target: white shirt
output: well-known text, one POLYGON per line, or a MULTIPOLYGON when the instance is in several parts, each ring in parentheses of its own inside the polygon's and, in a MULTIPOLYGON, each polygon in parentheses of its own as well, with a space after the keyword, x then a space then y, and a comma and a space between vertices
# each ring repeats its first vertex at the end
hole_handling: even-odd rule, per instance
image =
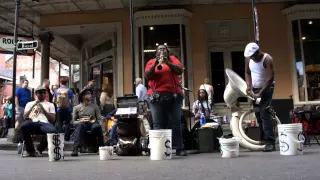
POLYGON ((263 66, 264 62, 265 59, 268 54, 265 53, 263 57, 260 62, 257 63, 250 59, 249 66, 251 73, 252 80, 252 84, 253 88, 262 88, 263 86, 266 82, 268 78, 268 76, 266 68, 263 66))
POLYGON ((147 95, 147 90, 145 86, 141 84, 139 84, 136 88, 136 96, 138 97, 138 101, 142 101, 147 100, 147 96, 146 93, 147 95))
POLYGON ((100 96, 100 105, 103 105, 101 106, 108 104, 109 105, 113 105, 114 103, 114 99, 112 95, 112 97, 108 97, 107 93, 106 92, 102 92, 100 96))
POLYGON ((205 117, 210 117, 210 113, 214 113, 213 112, 210 106, 207 101, 203 101, 202 104, 201 104, 199 100, 196 100, 193 105, 192 111, 195 116, 200 117, 202 112, 203 114, 204 112, 205 117))
MULTIPOLYGON (((56 111, 55 113, 55 108, 53 104, 54 103, 46 102, 48 101, 44 101, 40 103, 43 107, 48 113, 54 113, 55 115, 56 111)), ((33 119, 31 120, 34 122, 40 122, 38 121, 45 123, 49 123, 48 119, 47 118, 43 113, 42 111, 41 113, 40 113, 33 119)), ((28 103, 27 104, 24 111, 25 113, 29 111, 36 102, 37 101, 33 101, 28 103)))
POLYGON ((213 93, 212 95, 213 90, 213 86, 212 86, 208 84, 204 84, 202 85, 201 85, 199 89, 205 89, 208 94, 208 98, 210 105, 212 103, 212 99, 213 93))

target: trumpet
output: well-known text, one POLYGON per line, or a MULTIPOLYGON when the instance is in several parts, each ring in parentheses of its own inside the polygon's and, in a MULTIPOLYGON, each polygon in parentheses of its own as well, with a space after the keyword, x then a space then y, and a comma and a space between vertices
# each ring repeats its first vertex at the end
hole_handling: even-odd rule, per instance
POLYGON ((29 116, 30 119, 34 120, 41 112, 42 111, 39 105, 37 105, 34 107, 33 108, 29 116))
POLYGON ((157 67, 158 70, 162 70, 162 65, 160 64, 162 64, 164 60, 163 59, 163 53, 161 50, 160 54, 159 65, 157 67))

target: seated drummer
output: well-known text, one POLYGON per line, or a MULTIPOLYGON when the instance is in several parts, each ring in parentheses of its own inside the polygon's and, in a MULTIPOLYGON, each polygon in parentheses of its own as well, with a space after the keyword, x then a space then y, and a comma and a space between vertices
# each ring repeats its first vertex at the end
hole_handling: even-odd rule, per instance
POLYGON ((118 126, 117 119, 116 119, 112 116, 114 116, 115 113, 116 115, 117 109, 114 109, 113 111, 108 114, 106 118, 109 120, 112 120, 113 122, 113 124, 109 130, 110 130, 110 145, 116 145, 117 143, 117 131, 116 131, 118 126))
MULTIPOLYGON (((27 119, 22 124, 20 128, 21 133, 25 143, 27 154, 27 156, 33 157, 37 155, 33 144, 31 135, 35 135, 42 134, 44 135, 48 133, 57 133, 56 129, 51 123, 55 122, 56 116, 55 108, 53 103, 45 101, 47 91, 45 87, 40 86, 34 91, 37 97, 37 101, 32 101, 26 104, 24 115, 24 119, 27 119)), ((48 138, 44 137, 40 139, 40 143, 36 148, 39 154, 43 152, 47 146, 47 139, 48 138)))
POLYGON ((101 126, 100 127, 99 121, 101 121, 101 115, 99 107, 95 104, 91 103, 90 99, 93 93, 92 89, 84 89, 80 92, 79 96, 79 100, 80 104, 74 107, 73 110, 73 122, 74 126, 76 126, 75 134, 74 147, 71 156, 78 156, 78 150, 84 143, 84 136, 86 135, 86 131, 91 130, 94 135, 96 136, 98 143, 99 146, 104 146, 104 139, 101 126))
POLYGON ((206 122, 215 122, 209 118, 213 116, 213 110, 212 110, 209 102, 208 95, 207 91, 204 89, 199 89, 198 92, 198 100, 197 100, 194 102, 192 111, 195 116, 195 124, 193 128, 191 129, 200 128, 200 121, 201 113, 203 113, 206 118, 206 122))

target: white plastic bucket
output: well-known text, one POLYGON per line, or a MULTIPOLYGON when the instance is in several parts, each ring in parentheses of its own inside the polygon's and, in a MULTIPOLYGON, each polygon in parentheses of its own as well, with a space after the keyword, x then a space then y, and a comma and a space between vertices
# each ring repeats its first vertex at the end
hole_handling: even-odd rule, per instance
POLYGON ((292 124, 278 124, 279 145, 281 155, 299 155, 303 154, 303 144, 305 140, 305 138, 303 134, 302 135, 303 128, 301 123, 294 123, 292 124))
POLYGON ((114 147, 112 146, 102 146, 104 147, 99 147, 99 153, 100 159, 101 161, 105 161, 111 159, 111 158, 114 153, 114 147))
POLYGON ((235 137, 227 139, 225 138, 219 138, 220 147, 221 151, 221 154, 222 158, 235 158, 239 156, 239 147, 240 139, 235 137))
POLYGON ((48 149, 49 161, 60 161, 64 160, 64 133, 54 134, 48 133, 50 134, 47 134, 48 149))
POLYGON ((158 130, 149 130, 149 139, 150 155, 150 159, 153 160, 167 160, 172 158, 172 130, 170 129, 162 129, 158 130))

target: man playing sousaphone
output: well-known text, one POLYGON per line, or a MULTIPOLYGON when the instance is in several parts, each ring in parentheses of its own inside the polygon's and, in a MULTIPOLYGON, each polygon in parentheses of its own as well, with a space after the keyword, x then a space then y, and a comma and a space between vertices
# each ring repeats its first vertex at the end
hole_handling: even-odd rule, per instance
POLYGON ((84 139, 87 130, 91 130, 94 135, 96 136, 98 143, 99 146, 104 146, 104 140, 101 125, 100 127, 99 121, 101 121, 101 115, 99 107, 94 103, 90 103, 91 96, 94 92, 90 89, 84 89, 80 92, 79 96, 79 100, 80 104, 74 107, 73 110, 73 123, 76 127, 75 134, 74 147, 73 151, 71 155, 74 156, 78 156, 78 150, 84 143, 84 139))
MULTIPOLYGON (((32 135, 38 134, 57 133, 56 128, 52 124, 55 120, 55 108, 52 103, 45 100, 47 91, 45 87, 40 86, 36 89, 35 93, 38 100, 27 103, 24 112, 24 119, 26 119, 21 126, 20 130, 25 143, 27 154, 29 156, 36 156, 36 153, 33 144, 31 136, 32 135)), ((41 154, 47 146, 47 138, 42 138, 39 144, 36 149, 41 154)))
POLYGON ((259 105, 254 105, 255 108, 259 109, 259 111, 255 113, 260 129, 260 140, 265 141, 266 145, 264 151, 266 152, 275 151, 275 146, 274 125, 272 119, 272 115, 269 107, 271 105, 274 88, 274 78, 275 76, 273 62, 273 58, 268 54, 261 51, 259 47, 256 43, 249 43, 245 49, 244 55, 246 59, 245 66, 245 74, 247 86, 247 93, 252 96, 256 99, 261 98, 259 105))

